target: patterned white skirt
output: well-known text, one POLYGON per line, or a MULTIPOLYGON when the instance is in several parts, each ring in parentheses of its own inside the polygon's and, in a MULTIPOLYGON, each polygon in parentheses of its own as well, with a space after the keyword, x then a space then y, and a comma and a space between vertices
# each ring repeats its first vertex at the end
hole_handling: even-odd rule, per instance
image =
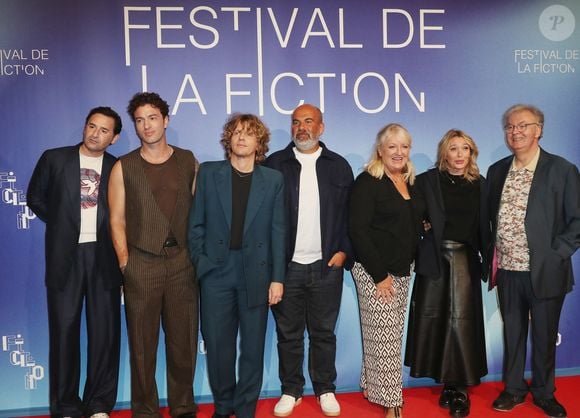
POLYGON ((369 401, 388 407, 403 406, 402 387, 402 343, 408 296, 410 277, 402 277, 394 276, 395 298, 389 303, 380 302, 375 296, 376 287, 372 278, 360 263, 356 263, 351 271, 357 289, 363 344, 363 361, 360 382, 361 388, 367 391, 369 401))

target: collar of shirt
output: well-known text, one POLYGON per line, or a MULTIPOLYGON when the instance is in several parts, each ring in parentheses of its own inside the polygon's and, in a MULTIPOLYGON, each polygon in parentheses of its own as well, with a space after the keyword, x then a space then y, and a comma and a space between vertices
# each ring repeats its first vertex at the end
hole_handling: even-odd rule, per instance
POLYGON ((321 146, 313 153, 303 153, 299 151, 295 146, 293 150, 295 156, 299 161, 304 160, 316 160, 321 155, 323 147, 321 146))
POLYGON ((540 152, 541 152, 539 147, 535 155, 531 161, 525 166, 520 169, 516 168, 515 161, 516 161, 515 156, 513 157, 512 162, 510 169, 510 171, 517 171, 526 170, 533 173, 536 169, 539 160, 540 152))

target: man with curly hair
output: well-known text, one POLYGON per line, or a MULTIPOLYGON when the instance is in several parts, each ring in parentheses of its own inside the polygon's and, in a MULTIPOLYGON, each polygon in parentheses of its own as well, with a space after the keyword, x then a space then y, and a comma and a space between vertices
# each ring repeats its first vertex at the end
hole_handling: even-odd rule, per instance
POLYGON ((227 159, 223 161, 206 162, 201 165, 189 225, 189 247, 200 285, 201 315, 201 326, 207 352, 207 369, 215 406, 214 418, 227 418, 234 414, 238 418, 254 418, 262 381, 264 349, 268 307, 280 302, 283 294, 285 241, 283 180, 280 173, 260 165, 268 149, 269 131, 257 116, 246 114, 235 114, 225 123, 221 140, 227 159), (237 378, 236 373, 237 341, 239 333, 240 347, 237 378))
POLYGON ((160 321, 165 334, 168 399, 171 417, 194 418, 196 409, 193 397, 193 386, 196 358, 198 323, 198 291, 194 270, 189 259, 186 240, 187 218, 191 204, 198 163, 192 152, 167 144, 166 131, 169 122, 168 105, 157 93, 137 93, 131 100, 127 109, 141 143, 139 148, 120 158, 113 168, 109 185, 109 200, 111 211, 111 228, 114 246, 124 278, 124 290, 131 365, 131 408, 133 417, 161 417, 155 374, 160 321))

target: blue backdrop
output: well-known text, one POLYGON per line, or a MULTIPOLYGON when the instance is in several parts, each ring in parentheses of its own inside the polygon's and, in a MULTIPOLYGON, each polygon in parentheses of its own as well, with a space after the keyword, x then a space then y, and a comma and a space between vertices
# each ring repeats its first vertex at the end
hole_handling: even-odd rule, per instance
MULTIPOLYGON (((157 91, 171 104, 171 120, 167 133, 170 143, 192 150, 201 161, 224 158, 218 141, 222 125, 229 114, 238 111, 260 114, 273 132, 270 150, 277 150, 289 143, 290 111, 302 102, 314 103, 324 111, 326 145, 345 156, 357 175, 369 155, 376 131, 389 122, 404 123, 414 138, 412 158, 420 173, 432 165, 438 140, 450 128, 461 128, 474 137, 480 149, 479 165, 484 173, 492 162, 507 154, 500 121, 503 110, 517 102, 534 103, 545 111, 546 122, 541 146, 579 164, 580 102, 580 35, 574 20, 580 13, 578 0, 559 0, 557 5, 544 0, 479 1, 427 0, 358 1, 337 0, 301 1, 264 0, 230 1, 92 0, 2 0, 0 7, 0 121, 1 133, 0 174, 0 339, 0 416, 15 416, 48 409, 48 344, 44 276, 43 224, 26 208, 25 193, 33 167, 44 149, 80 142, 85 114, 94 106, 109 105, 122 113, 125 128, 111 152, 119 156, 140 145, 124 109, 135 91, 157 91)), ((347 272, 338 327, 338 390, 356 391, 362 358, 356 294, 352 280, 347 272)), ((576 347, 580 344, 580 294, 577 290, 567 297, 561 322, 557 360, 558 374, 578 374, 580 362, 576 347)), ((500 380, 502 352, 501 324, 494 291, 484 295, 489 379, 500 380)), ((279 395, 275 333, 270 321, 267 340, 263 396, 279 395)), ((124 333, 118 406, 126 406, 130 398, 127 342, 124 333)), ((201 343, 194 391, 199 401, 211 401, 201 343)), ((166 397, 164 353, 160 352, 158 367, 159 396, 166 397)), ((431 384, 427 379, 410 379, 405 375, 405 385, 431 384)), ((578 272, 579 256, 573 260, 578 272)))

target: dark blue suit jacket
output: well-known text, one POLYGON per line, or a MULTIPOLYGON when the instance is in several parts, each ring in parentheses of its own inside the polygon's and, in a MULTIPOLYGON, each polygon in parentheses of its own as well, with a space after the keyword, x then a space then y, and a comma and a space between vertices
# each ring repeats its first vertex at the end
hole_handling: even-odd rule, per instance
MULTIPOLYGON (((571 258, 580 244, 580 177, 577 167, 561 157, 548 153, 542 149, 530 189, 525 220, 525 226, 530 254, 530 268, 532 285, 535 296, 539 298, 547 298, 561 296, 572 290, 574 281, 571 258)), ((497 219, 503 187, 514 156, 509 156, 490 166, 487 176, 492 232, 492 243, 490 251, 494 249, 497 230, 497 219)), ((488 259, 492 261, 491 254, 488 259)))
MULTIPOLYGON (((271 282, 283 282, 285 275, 285 232, 283 179, 281 173, 269 168, 255 165, 247 205, 242 244, 242 251, 244 262, 243 270, 247 286, 249 307, 268 303, 268 290, 271 282)), ((213 280, 212 273, 227 261, 229 251, 232 208, 232 194, 231 163, 227 161, 202 163, 199 170, 194 198, 189 217, 188 241, 191 259, 196 269, 197 277, 202 286, 205 280, 213 280)))
MULTIPOLYGON (((337 251, 343 251, 347 256, 344 267, 349 271, 354 263, 354 252, 348 234, 348 199, 354 181, 351 167, 343 157, 327 149, 321 141, 322 151, 316 163, 316 172, 319 188, 320 210, 320 220, 323 266, 323 273, 329 272, 328 262, 337 251)), ((297 231, 301 164, 296 158, 293 149, 295 145, 291 142, 285 149, 275 152, 266 159, 264 165, 280 171, 283 175, 285 183, 287 238, 286 243, 286 262, 290 262, 294 254, 297 231)))
MULTIPOLYGON (((45 242, 46 274, 45 281, 48 287, 63 288, 69 279, 71 268, 73 264, 80 232, 80 170, 79 145, 48 150, 43 153, 36 166, 29 184, 27 194, 27 204, 39 218, 46 223, 45 242)), ((97 257, 98 276, 107 289, 121 285, 122 277, 112 243, 109 227, 109 214, 107 197, 109 176, 116 159, 112 155, 104 153, 98 197, 97 224, 97 257)))

